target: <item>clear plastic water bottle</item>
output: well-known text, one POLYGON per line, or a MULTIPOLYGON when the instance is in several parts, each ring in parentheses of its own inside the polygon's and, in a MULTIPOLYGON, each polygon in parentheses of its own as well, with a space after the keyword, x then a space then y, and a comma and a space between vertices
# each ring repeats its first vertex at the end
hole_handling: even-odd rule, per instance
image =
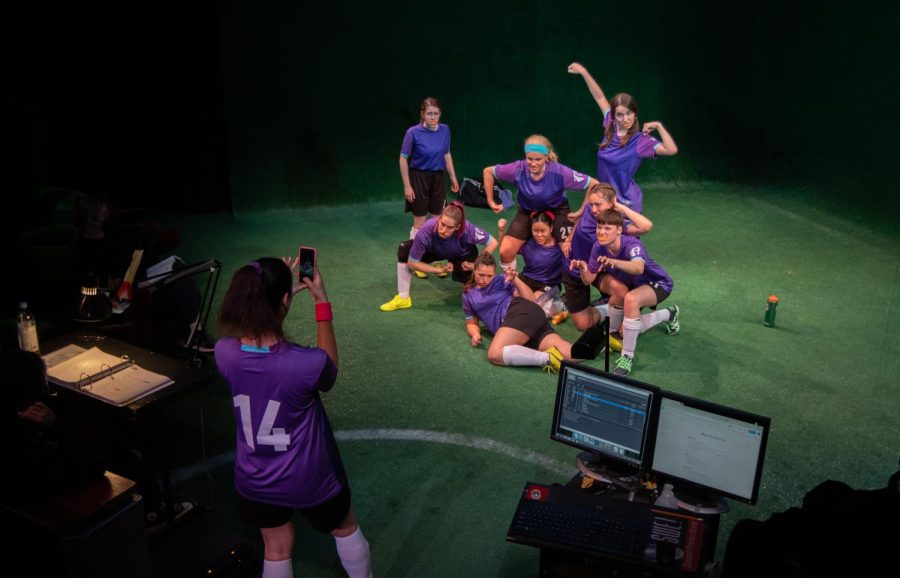
POLYGON ((669 483, 665 483, 662 491, 655 501, 653 505, 674 509, 679 509, 678 501, 673 491, 673 485, 669 483))
POLYGON ((20 310, 17 315, 17 325, 19 346, 22 350, 40 354, 36 323, 35 318, 28 308, 27 302, 23 301, 19 303, 20 310))

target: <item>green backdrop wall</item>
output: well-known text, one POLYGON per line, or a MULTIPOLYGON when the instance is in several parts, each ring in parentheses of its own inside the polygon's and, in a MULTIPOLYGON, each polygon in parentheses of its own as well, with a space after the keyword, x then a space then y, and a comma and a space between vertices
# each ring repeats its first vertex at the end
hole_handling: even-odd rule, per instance
POLYGON ((855 200, 881 204, 885 187, 896 183, 889 140, 900 124, 895 114, 898 43, 891 35, 899 11, 861 2, 852 4, 761 1, 751 4, 709 2, 485 2, 357 4, 253 4, 228 0, 222 4, 221 23, 233 200, 237 209, 400 198, 397 155, 404 130, 417 120, 417 105, 426 94, 443 99, 444 119, 453 130, 453 151, 460 176, 478 175, 485 165, 519 158, 523 138, 534 131, 544 133, 557 145, 564 163, 595 173, 594 146, 599 140, 600 116, 581 79, 566 73, 566 64, 577 59, 589 69, 608 94, 627 90, 639 99, 642 120, 663 120, 682 150, 678 157, 644 165, 640 180, 676 182, 719 180, 788 184, 810 184, 843 194, 851 183, 855 200))

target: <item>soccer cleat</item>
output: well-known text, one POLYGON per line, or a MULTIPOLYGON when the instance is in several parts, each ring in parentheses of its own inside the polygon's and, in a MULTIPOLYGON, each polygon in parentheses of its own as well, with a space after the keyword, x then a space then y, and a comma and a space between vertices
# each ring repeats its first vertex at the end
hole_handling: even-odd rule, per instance
POLYGON ((550 356, 547 364, 543 366, 543 369, 549 373, 557 374, 560 370, 563 356, 559 350, 554 346, 552 346, 545 351, 550 356))
POLYGON ((393 311, 399 309, 403 309, 412 307, 411 297, 402 298, 398 293, 393 299, 386 303, 381 305, 380 308, 381 310, 386 312, 393 311))
POLYGON ((666 323, 666 329, 669 335, 673 335, 679 332, 680 329, 679 314, 680 311, 678 306, 674 304, 674 306, 667 308, 670 313, 670 319, 666 323))
POLYGON ((620 337, 616 338, 615 334, 610 334, 609 339, 609 345, 611 351, 622 352, 622 342, 620 337))
MULTIPOLYGON (((439 277, 442 278, 448 277, 446 272, 443 272, 435 274, 439 277)), ((432 263, 431 265, 435 267, 441 267, 445 264, 442 262, 438 262, 436 263, 432 263)))
POLYGON ((422 279, 424 279, 428 277, 427 273, 418 270, 414 270, 413 272, 416 277, 422 279))
POLYGON ((625 376, 629 375, 632 370, 633 366, 633 358, 627 355, 622 355, 617 362, 613 374, 621 376, 625 376))

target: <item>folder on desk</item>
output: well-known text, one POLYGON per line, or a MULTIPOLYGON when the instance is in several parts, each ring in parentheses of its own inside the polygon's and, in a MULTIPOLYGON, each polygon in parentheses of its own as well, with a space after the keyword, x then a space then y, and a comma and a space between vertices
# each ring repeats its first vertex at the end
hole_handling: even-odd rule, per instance
POLYGON ((150 371, 139 366, 126 356, 114 356, 95 347, 82 351, 54 352, 44 357, 48 367, 48 379, 54 384, 72 389, 117 406, 124 406, 174 383, 169 377, 150 371), (57 360, 67 358, 62 361, 57 360))
POLYGON ((685 572, 696 572, 700 567, 705 523, 702 518, 678 511, 591 493, 574 487, 528 483, 523 491, 507 535, 507 540, 539 547, 559 549, 596 556, 607 556, 639 563, 676 569, 685 572))

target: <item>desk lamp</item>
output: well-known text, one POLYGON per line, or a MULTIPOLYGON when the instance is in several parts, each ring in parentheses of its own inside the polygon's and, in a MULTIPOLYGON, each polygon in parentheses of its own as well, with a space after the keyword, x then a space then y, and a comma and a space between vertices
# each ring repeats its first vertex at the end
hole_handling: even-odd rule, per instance
POLYGON ((108 296, 99 291, 97 277, 90 274, 82 284, 80 301, 76 310, 75 320, 82 322, 99 322, 107 320, 112 314, 112 308, 108 296))
POLYGON ((221 268, 221 263, 215 259, 205 261, 174 270, 149 277, 145 280, 138 283, 137 287, 141 289, 154 286, 159 283, 167 285, 187 277, 204 273, 208 274, 205 290, 202 294, 197 318, 192 326, 190 336, 185 348, 190 352, 190 362, 195 365, 200 365, 199 351, 200 345, 198 330, 206 327, 221 268))

